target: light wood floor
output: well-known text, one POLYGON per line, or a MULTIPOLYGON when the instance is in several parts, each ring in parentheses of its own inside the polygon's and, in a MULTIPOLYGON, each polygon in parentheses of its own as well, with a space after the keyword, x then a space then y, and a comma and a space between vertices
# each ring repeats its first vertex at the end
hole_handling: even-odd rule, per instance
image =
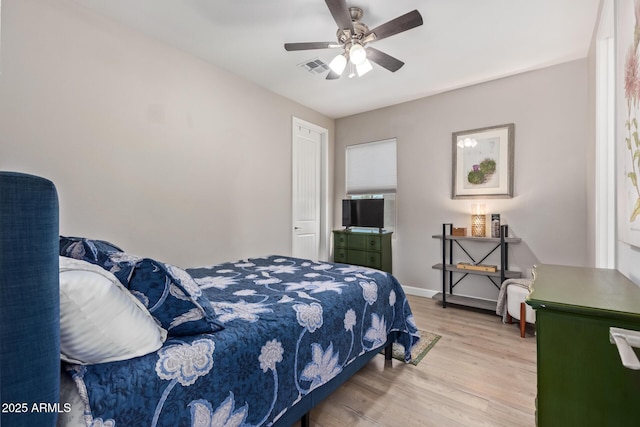
POLYGON ((500 317, 487 313, 452 307, 442 308, 439 303, 431 299, 408 296, 418 327, 443 336, 418 366, 406 365, 396 360, 386 363, 382 355, 376 357, 344 385, 311 411, 311 426, 324 427, 367 426, 401 427, 491 426, 522 427, 535 426, 536 367, 536 343, 533 330, 528 328, 526 338, 521 339, 517 324, 502 324, 500 317))

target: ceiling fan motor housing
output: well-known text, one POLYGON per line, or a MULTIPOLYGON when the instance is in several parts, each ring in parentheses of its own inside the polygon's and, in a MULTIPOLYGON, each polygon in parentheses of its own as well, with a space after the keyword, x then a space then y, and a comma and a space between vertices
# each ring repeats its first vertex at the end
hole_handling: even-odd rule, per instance
POLYGON ((364 35, 369 32, 368 26, 360 21, 363 15, 363 9, 356 7, 350 7, 349 11, 351 18, 354 32, 351 33, 350 29, 338 29, 336 34, 338 42, 344 44, 346 49, 349 49, 350 45, 356 42, 360 42, 360 44, 365 44, 362 40, 364 35))

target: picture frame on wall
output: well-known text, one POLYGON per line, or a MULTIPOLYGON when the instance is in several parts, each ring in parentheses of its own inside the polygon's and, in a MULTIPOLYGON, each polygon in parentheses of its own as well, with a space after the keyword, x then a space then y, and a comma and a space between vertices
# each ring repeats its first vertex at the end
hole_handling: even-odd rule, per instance
POLYGON ((639 73, 640 67, 640 19, 637 8, 638 3, 631 0, 621 0, 615 3, 616 9, 616 35, 615 39, 616 49, 616 85, 616 124, 617 128, 615 145, 617 168, 616 187, 618 240, 632 246, 640 248, 640 141, 638 138, 640 114, 640 93, 638 89, 640 81, 639 73))
POLYGON ((479 198, 513 198, 513 192, 515 123, 494 126, 457 132, 452 133, 452 149, 453 155, 452 172, 452 199, 479 198))

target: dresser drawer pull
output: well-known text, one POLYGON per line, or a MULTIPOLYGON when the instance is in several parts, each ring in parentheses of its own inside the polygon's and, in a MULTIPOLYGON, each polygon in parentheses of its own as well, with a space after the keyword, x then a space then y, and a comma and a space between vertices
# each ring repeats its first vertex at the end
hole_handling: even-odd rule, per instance
POLYGON ((631 347, 640 348, 640 332, 612 327, 609 329, 610 342, 616 345, 623 365, 629 369, 640 370, 640 361, 631 347))

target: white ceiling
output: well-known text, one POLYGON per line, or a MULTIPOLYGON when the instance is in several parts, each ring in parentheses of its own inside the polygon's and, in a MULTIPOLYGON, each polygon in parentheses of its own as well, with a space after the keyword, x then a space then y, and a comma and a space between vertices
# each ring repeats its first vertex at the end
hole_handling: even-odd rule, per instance
POLYGON ((327 63, 338 53, 334 49, 288 52, 283 49, 284 42, 335 41, 337 26, 323 0, 73 0, 156 39, 188 52, 270 90, 333 118, 338 118, 538 68, 586 57, 596 20, 599 0, 347 0, 347 6, 359 6, 365 11, 362 21, 372 28, 417 8, 423 16, 424 25, 371 44, 376 48, 405 62, 405 66, 393 74, 374 63, 374 70, 360 78, 332 80, 305 71, 297 65, 318 57, 327 63))

